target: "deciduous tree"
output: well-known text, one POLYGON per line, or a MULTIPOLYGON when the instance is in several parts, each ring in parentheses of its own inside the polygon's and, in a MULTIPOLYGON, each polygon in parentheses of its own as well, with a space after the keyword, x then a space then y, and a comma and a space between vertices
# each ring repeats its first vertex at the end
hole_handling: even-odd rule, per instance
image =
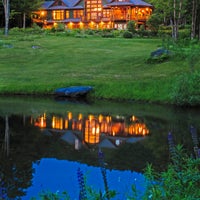
POLYGON ((4 9, 5 21, 5 35, 7 36, 8 35, 9 23, 10 9, 10 0, 2 0, 3 5, 4 9))

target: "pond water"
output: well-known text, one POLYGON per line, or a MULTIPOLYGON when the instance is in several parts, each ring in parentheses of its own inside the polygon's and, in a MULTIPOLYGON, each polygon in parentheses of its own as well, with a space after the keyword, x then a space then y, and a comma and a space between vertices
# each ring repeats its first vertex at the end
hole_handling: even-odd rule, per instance
POLYGON ((172 106, 161 105, 133 102, 119 102, 98 100, 90 102, 86 101, 64 99, 25 97, 0 97, 0 143, 1 147, 0 152, 1 157, 0 162, 0 199, 20 199, 27 200, 33 197, 39 197, 39 193, 50 191, 61 195, 64 190, 71 199, 79 199, 79 193, 84 186, 80 181, 81 177, 86 177, 86 185, 91 187, 98 194, 100 190, 105 196, 106 189, 119 191, 115 199, 126 199, 134 194, 130 188, 134 185, 139 195, 143 194, 145 186, 145 179, 142 173, 147 163, 151 163, 157 170, 164 170, 169 162, 168 139, 168 132, 172 133, 175 144, 182 144, 189 154, 193 154, 194 142, 190 132, 190 127, 193 126, 197 131, 197 136, 199 136, 200 124, 199 112, 200 108, 179 108, 172 106))

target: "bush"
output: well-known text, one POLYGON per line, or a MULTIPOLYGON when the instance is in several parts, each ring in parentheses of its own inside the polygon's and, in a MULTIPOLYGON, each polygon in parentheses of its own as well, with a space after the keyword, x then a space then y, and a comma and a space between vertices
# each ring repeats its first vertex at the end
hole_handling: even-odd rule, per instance
POLYGON ((104 33, 103 32, 102 37, 107 38, 114 38, 116 36, 112 33, 104 33))
POLYGON ((200 72, 193 72, 195 73, 184 74, 178 77, 179 78, 175 81, 174 86, 172 90, 172 94, 171 97, 173 102, 178 105, 183 106, 192 106, 199 105, 200 99, 200 72))
POLYGON ((56 27, 55 26, 56 31, 61 32, 65 31, 65 24, 61 23, 58 23, 56 27))
POLYGON ((123 33, 123 37, 126 38, 133 38, 133 36, 132 32, 128 31, 126 31, 123 33))
POLYGON ((169 165, 166 171, 159 174, 155 172, 151 165, 148 165, 145 171, 145 176, 148 178, 146 194, 144 199, 159 199, 166 200, 170 199, 177 200, 182 199, 188 200, 199 199, 200 193, 199 187, 200 181, 200 167, 199 169, 200 163, 200 159, 194 159, 187 155, 181 145, 175 147, 176 162, 169 165))
POLYGON ((135 22, 131 20, 131 21, 128 22, 127 26, 127 30, 133 34, 136 32, 135 27, 135 22))
POLYGON ((179 32, 179 39, 183 39, 190 38, 190 29, 180 29, 179 32))

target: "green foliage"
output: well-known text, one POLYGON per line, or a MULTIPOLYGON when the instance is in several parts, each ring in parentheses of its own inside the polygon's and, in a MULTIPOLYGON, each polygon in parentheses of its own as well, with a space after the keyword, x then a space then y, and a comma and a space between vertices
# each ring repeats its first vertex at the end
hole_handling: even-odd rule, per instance
POLYGON ((65 24, 63 23, 58 23, 55 27, 55 31, 61 32, 65 31, 65 24))
POLYGON ((133 33, 129 31, 125 31, 123 34, 124 39, 125 38, 129 38, 127 39, 133 38, 133 33))
POLYGON ((145 172, 145 175, 147 179, 147 188, 146 193, 143 199, 156 199, 169 200, 167 199, 176 200, 181 200, 179 199, 188 200, 194 200, 199 198, 200 194, 199 186, 200 184, 200 159, 194 159, 188 156, 184 151, 181 145, 177 145, 175 148, 176 154, 176 161, 169 165, 166 171, 159 174, 155 172, 151 165, 147 165, 145 172))
POLYGON ((155 13, 156 14, 152 14, 148 20, 147 22, 147 26, 148 26, 150 30, 157 33, 159 29, 159 24, 161 24, 161 20, 162 22, 160 15, 159 15, 155 13))
POLYGON ((191 30, 189 29, 180 29, 179 32, 179 39, 189 39, 190 38, 191 30))
POLYGON ((173 86, 171 98, 174 103, 181 106, 185 105, 194 106, 199 104, 200 100, 200 72, 198 71, 193 72, 195 73, 189 73, 180 75, 174 82, 174 86, 173 86))
POLYGON ((53 193, 49 191, 44 191, 40 193, 38 197, 32 197, 31 200, 39 200, 37 199, 44 200, 62 200, 60 199, 65 200, 70 200, 70 199, 69 195, 65 192, 60 193, 60 192, 53 193))
POLYGON ((101 34, 103 36, 101 37, 108 38, 114 38, 115 37, 114 33, 110 30, 105 30, 107 29, 103 30, 101 34))
POLYGON ((127 31, 131 32, 133 34, 136 32, 135 27, 135 22, 131 20, 131 21, 128 22, 127 27, 127 31))
POLYGON ((35 23, 34 22, 32 26, 33 32, 33 33, 37 33, 35 34, 40 33, 41 33, 45 31, 46 30, 44 30, 39 26, 35 23))

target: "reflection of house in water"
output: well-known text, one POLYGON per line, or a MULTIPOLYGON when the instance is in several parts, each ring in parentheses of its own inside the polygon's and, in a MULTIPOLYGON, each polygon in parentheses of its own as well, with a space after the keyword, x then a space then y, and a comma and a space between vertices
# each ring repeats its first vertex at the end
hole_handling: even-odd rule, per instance
POLYGON ((54 115, 48 120, 45 113, 34 120, 34 125, 42 128, 46 128, 52 131, 56 131, 64 133, 62 139, 71 144, 75 144, 77 148, 81 146, 78 141, 84 142, 86 144, 97 144, 102 147, 114 147, 118 146, 123 143, 128 142, 135 142, 141 139, 145 136, 149 134, 149 130, 144 122, 140 121, 139 119, 132 115, 128 120, 124 117, 120 116, 108 116, 110 115, 105 116, 101 114, 97 116, 93 115, 83 116, 82 114, 78 114, 75 118, 72 114, 73 113, 69 112, 65 117, 54 115), (139 135, 141 137, 135 137, 139 135))

